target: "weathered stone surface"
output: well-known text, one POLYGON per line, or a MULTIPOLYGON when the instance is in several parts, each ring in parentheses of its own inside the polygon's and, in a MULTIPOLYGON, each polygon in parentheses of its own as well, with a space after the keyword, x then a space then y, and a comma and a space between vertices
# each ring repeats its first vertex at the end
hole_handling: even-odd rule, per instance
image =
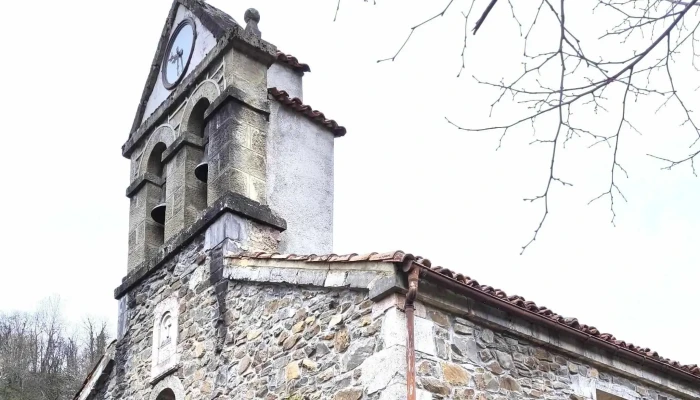
POLYGON ((205 348, 203 344, 201 343, 197 343, 194 348, 194 357, 196 358, 202 358, 205 352, 205 348))
POLYGON ((456 400, 473 400, 475 396, 475 390, 471 388, 466 388, 468 389, 459 389, 455 390, 454 396, 453 399, 456 400))
MULTIPOLYGON (((140 397, 141 393, 150 393, 150 378, 141 371, 149 371, 150 340, 154 305, 176 292, 180 317, 178 349, 182 351, 181 368, 175 370, 190 394, 189 400, 197 398, 289 399, 296 395, 314 400, 333 399, 339 393, 363 400, 401 400, 405 394, 406 354, 406 318, 396 299, 376 314, 365 293, 343 288, 304 288, 283 284, 268 285, 250 281, 228 281, 225 289, 212 283, 211 271, 216 271, 217 255, 208 254, 201 262, 201 247, 195 243, 168 267, 144 280, 125 303, 126 330, 115 352, 123 360, 125 384, 116 384, 113 376, 94 400, 149 399, 140 397)), ((635 399, 661 399, 664 394, 654 387, 598 369, 555 351, 451 315, 444 311, 430 315, 431 308, 417 306, 416 331, 418 399, 427 399, 570 399, 573 394, 590 400, 589 393, 597 387, 609 388, 612 393, 635 393, 635 399)))
POLYGON ((304 329, 305 322, 303 321, 301 321, 297 323, 292 327, 292 333, 298 333, 303 331, 304 329))
POLYGON ((291 349, 298 342, 302 335, 298 334, 294 334, 290 336, 284 341, 282 346, 284 351, 291 349))
POLYGON ((431 320, 437 324, 444 327, 449 326, 449 319, 446 314, 443 313, 435 310, 429 310, 428 309, 427 314, 430 320, 431 320))
POLYGON ((252 360, 247 354, 239 363, 238 372, 239 375, 241 375, 247 370, 250 365, 252 360))
POLYGON ((334 395, 333 400, 358 400, 362 398, 363 392, 361 388, 350 388, 348 389, 344 389, 339 391, 334 395))
POLYGON ((116 400, 126 398, 149 400, 143 393, 150 393, 150 356, 153 310, 160 300, 177 293, 179 318, 178 351, 182 351, 179 369, 172 370, 185 386, 190 399, 202 398, 287 399, 296 394, 318 400, 332 398, 343 389, 356 388, 363 391, 376 383, 375 396, 389 385, 391 380, 405 376, 405 351, 397 349, 388 369, 386 361, 372 366, 371 360, 383 325, 384 315, 371 319, 372 308, 366 292, 340 288, 330 289, 277 284, 271 285, 226 279, 217 270, 216 263, 223 265, 222 256, 209 251, 202 257, 202 239, 185 249, 167 266, 149 276, 136 286, 124 302, 124 334, 117 346, 117 363, 123 366, 125 384, 117 384, 114 377, 109 378, 102 393, 95 393, 95 400, 116 400), (219 285, 217 278, 226 281, 226 286, 219 285), (335 315, 334 326, 329 323, 335 315))
POLYGON ((547 361, 553 361, 552 355, 548 353, 545 349, 538 347, 534 349, 534 355, 537 359, 547 361))
POLYGON ((458 334, 465 335, 472 335, 473 333, 473 328, 472 328, 458 323, 454 325, 454 332, 458 334))
POLYGON ((249 331, 247 335, 247 340, 250 341, 251 341, 257 338, 262 334, 262 330, 260 329, 254 329, 250 331, 249 331))
POLYGON ((450 394, 451 390, 450 386, 443 382, 435 378, 429 377, 422 377, 421 382, 423 388, 433 393, 441 395, 446 395, 450 394))
POLYGON ((503 373, 503 369, 500 364, 496 361, 492 361, 486 365, 486 369, 497 375, 499 375, 503 373))
POLYGON ((298 362, 291 362, 286 366, 285 371, 285 377, 287 381, 290 381, 299 378, 301 374, 298 362))
POLYGON ((517 380, 512 377, 508 375, 507 375, 500 377, 500 386, 504 389, 513 392, 521 392, 522 390, 520 385, 517 380))
POLYGON ((365 341, 361 342, 354 343, 349 349, 342 359, 343 370, 345 371, 354 369, 362 364, 368 357, 374 353, 374 341, 365 341))
POLYGON ((494 341, 494 332, 488 329, 483 329, 482 331, 481 338, 484 342, 488 344, 492 344, 494 341))
MULTIPOLYGON (((386 347, 390 347, 396 345, 405 346, 406 340, 406 321, 405 314, 399 310, 394 308, 387 311, 385 315, 384 322, 382 327, 381 336, 386 347)), ((434 329, 436 324, 424 318, 416 317, 414 321, 414 330, 416 351, 422 353, 429 355, 437 355, 436 335, 434 329)), ((444 346, 446 343, 443 338, 437 337, 442 340, 444 346)))
POLYGON ((342 353, 346 351, 350 344, 350 338, 349 333, 347 329, 342 329, 336 333, 334 340, 334 348, 336 352, 342 353))
POLYGON ((366 388, 369 395, 387 387, 394 377, 405 378, 406 366, 405 347, 401 346, 392 346, 392 347, 379 351, 368 358, 361 366, 361 379, 366 388))
POLYGON ((442 369, 444 378, 448 383, 452 385, 459 386, 465 385, 469 382, 470 378, 469 373, 462 367, 456 364, 448 363, 442 363, 442 369))
POLYGON ((329 326, 332 327, 339 324, 342 320, 343 318, 341 314, 337 314, 333 316, 332 316, 329 322, 329 326))
POLYGON ((316 371, 318 368, 318 364, 315 362, 307 358, 303 360, 302 359, 302 363, 303 367, 307 369, 312 371, 316 371))
POLYGON ((496 351, 496 358, 502 368, 508 370, 512 368, 513 368, 513 360, 511 355, 501 351, 496 351))

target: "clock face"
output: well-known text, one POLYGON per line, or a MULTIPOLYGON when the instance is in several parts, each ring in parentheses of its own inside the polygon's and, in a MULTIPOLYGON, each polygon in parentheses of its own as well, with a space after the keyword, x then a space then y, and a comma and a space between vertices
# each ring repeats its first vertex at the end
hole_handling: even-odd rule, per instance
POLYGON ((196 35, 195 25, 192 19, 187 18, 178 25, 170 39, 163 58, 162 73, 163 83, 167 89, 172 89, 178 84, 185 74, 187 70, 192 53, 193 53, 196 35))

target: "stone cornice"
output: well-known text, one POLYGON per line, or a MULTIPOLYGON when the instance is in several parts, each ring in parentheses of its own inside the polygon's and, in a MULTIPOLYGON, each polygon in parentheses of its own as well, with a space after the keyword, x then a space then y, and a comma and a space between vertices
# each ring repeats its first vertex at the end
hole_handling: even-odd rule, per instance
POLYGON ((228 192, 203 212, 202 216, 189 227, 184 229, 163 245, 155 256, 144 262, 122 279, 122 283, 114 291, 115 298, 119 299, 142 280, 158 269, 209 226, 216 221, 219 216, 227 212, 237 214, 259 223, 267 225, 282 231, 286 230, 287 226, 285 220, 277 216, 266 206, 233 192, 228 192))
POLYGON ((165 180, 151 173, 146 172, 137 177, 126 189, 126 196, 130 198, 134 196, 146 183, 151 183, 157 186, 162 186, 165 180))
POLYGON ((170 146, 163 151, 162 158, 162 162, 164 163, 168 162, 171 158, 175 156, 180 149, 185 146, 190 146, 199 149, 203 149, 205 144, 205 140, 201 137, 198 136, 191 133, 184 133, 179 136, 170 146))
POLYGON ((263 283, 272 283, 314 287, 364 289, 369 291, 369 296, 372 300, 377 301, 393 293, 405 293, 406 288, 402 272, 394 263, 376 262, 370 261, 358 263, 332 263, 279 260, 240 259, 235 256, 229 257, 224 255, 225 262, 224 277, 232 280, 263 283))
POLYGON ((208 119, 211 115, 229 99, 231 99, 258 112, 268 115, 270 114, 270 105, 269 101, 262 101, 253 98, 239 89, 232 86, 229 86, 217 97, 205 111, 204 116, 204 120, 208 119))

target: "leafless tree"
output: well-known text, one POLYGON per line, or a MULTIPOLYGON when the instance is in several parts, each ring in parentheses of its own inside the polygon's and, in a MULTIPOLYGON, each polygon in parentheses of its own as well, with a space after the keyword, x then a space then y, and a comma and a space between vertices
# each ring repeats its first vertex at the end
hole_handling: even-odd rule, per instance
POLYGON ((439 20, 448 13, 461 11, 464 25, 464 37, 458 77, 465 71, 468 44, 475 40, 490 40, 483 26, 490 24, 502 25, 509 22, 495 19, 493 11, 499 7, 508 8, 513 21, 518 27, 523 45, 523 71, 516 76, 496 82, 474 78, 479 84, 492 88, 495 95, 491 111, 507 99, 526 108, 525 115, 483 127, 469 126, 458 123, 454 118, 446 117, 448 123, 465 132, 495 131, 500 134, 498 149, 507 135, 516 128, 531 128, 535 137, 531 144, 545 146, 549 149, 549 169, 541 190, 523 200, 542 204, 542 216, 530 239, 522 248, 521 254, 536 240, 550 211, 550 196, 552 185, 573 186, 562 175, 558 167, 562 148, 572 139, 588 139, 590 147, 602 145, 610 147, 609 182, 606 189, 588 203, 610 199, 611 223, 615 223, 615 201, 626 199, 618 184, 620 177, 628 175, 618 156, 618 149, 624 145, 624 134, 641 134, 629 117, 629 103, 643 96, 657 102, 660 108, 675 107, 683 116, 679 123, 694 134, 687 154, 676 158, 661 154, 648 154, 666 170, 685 165, 697 177, 694 162, 700 151, 697 145, 700 134, 698 123, 674 76, 674 67, 682 63, 689 64, 697 71, 698 45, 697 33, 700 22, 700 0, 538 0, 531 2, 514 2, 510 0, 446 0, 443 4, 435 4, 437 13, 410 28, 406 38, 393 55, 377 62, 394 61, 410 47, 410 40, 423 27, 439 20), (619 56, 590 53, 590 41, 580 40, 571 22, 584 17, 579 13, 570 15, 568 11, 585 3, 593 10, 589 26, 606 21, 606 31, 595 41, 620 47, 619 56), (616 112, 618 122, 605 133, 589 129, 581 119, 572 117, 574 108, 577 115, 604 112, 616 112), (546 28, 551 43, 532 43, 533 33, 546 28), (535 129, 536 123, 547 118, 547 129, 535 129), (544 45, 551 45, 546 51, 533 51, 544 45))
POLYGON ((29 313, 16 312, 8 314, 0 313, 0 400, 64 400, 71 399, 88 373, 102 354, 106 346, 108 338, 106 322, 93 318, 86 318, 81 331, 71 334, 61 314, 59 298, 54 297, 44 300, 35 312, 29 313))
POLYGON ((93 317, 86 317, 83 322, 83 330, 85 335, 85 339, 83 361, 85 365, 94 366, 102 355, 107 345, 108 336, 107 329, 107 321, 93 317))

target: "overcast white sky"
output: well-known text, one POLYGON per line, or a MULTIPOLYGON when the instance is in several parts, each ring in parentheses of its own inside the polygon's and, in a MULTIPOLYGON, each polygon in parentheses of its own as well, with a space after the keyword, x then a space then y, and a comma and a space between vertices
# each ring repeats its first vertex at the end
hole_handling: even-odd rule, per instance
MULTIPOLYGON (((556 168, 574 187, 552 189, 549 217, 536 243, 521 257, 519 248, 528 241, 541 216, 543 204, 521 201, 541 193, 546 182, 549 160, 544 146, 529 146, 533 132, 528 128, 511 132, 497 153, 498 133, 468 134, 446 124, 444 116, 475 127, 502 122, 523 109, 508 102, 488 120, 488 106, 497 94, 474 83, 471 75, 498 80, 520 70, 521 39, 507 7, 496 8, 467 51, 467 71, 457 80, 464 29, 461 11, 468 11, 468 1, 457 1, 442 19, 416 33, 395 63, 375 63, 395 52, 411 26, 443 7, 441 2, 382 0, 378 3, 345 0, 334 24, 335 1, 211 0, 241 22, 246 7, 260 10, 262 37, 313 67, 305 77, 305 101, 348 128, 348 134, 336 141, 335 252, 405 250, 542 305, 685 363, 700 362, 697 245, 700 234, 700 185, 687 167, 661 172, 660 164, 645 155, 652 152, 671 157, 685 156, 692 138, 679 110, 672 106, 654 115, 655 105, 641 100, 628 111, 643 135, 624 130, 619 157, 630 177, 618 181, 629 202, 616 198, 617 228, 611 225, 608 199, 587 206, 589 200, 608 188, 611 151, 602 146, 588 150, 588 140, 569 143, 556 168)), ((42 297, 58 293, 71 320, 90 314, 117 320, 112 292, 126 272, 128 201, 124 194, 129 181, 128 162, 121 154, 171 0, 63 1, 7 2, 0 25, 2 94, 2 195, 0 310, 32 309, 42 297)), ((698 76, 679 65, 681 84, 691 108, 697 103, 698 76)), ((609 135, 620 117, 613 108, 611 114, 577 114, 609 135)), ((569 14, 580 30, 598 19, 587 11, 569 14)), ((475 9, 480 11, 487 1, 480 0, 475 9)))

